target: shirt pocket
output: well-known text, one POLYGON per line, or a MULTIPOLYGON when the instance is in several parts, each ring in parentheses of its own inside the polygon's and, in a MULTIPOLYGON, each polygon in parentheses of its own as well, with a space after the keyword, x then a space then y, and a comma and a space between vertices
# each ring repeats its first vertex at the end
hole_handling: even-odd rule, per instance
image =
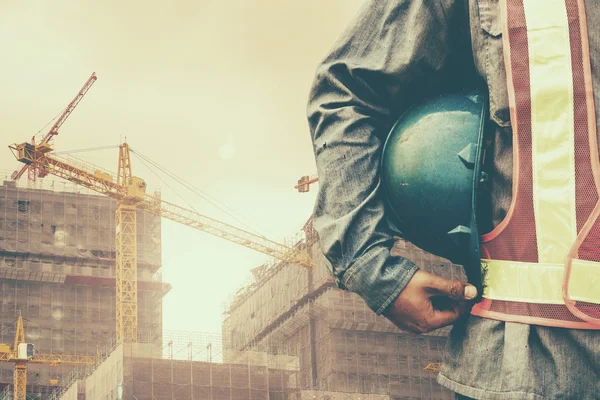
POLYGON ((480 30, 482 37, 481 38, 485 76, 488 86, 490 101, 490 117, 497 125, 504 127, 511 126, 506 74, 503 51, 502 22, 501 17, 500 0, 476 0, 478 7, 480 30))

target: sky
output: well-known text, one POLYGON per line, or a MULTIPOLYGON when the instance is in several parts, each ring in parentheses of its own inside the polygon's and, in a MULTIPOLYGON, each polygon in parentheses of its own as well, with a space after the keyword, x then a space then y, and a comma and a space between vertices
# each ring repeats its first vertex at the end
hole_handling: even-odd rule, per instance
MULTIPOLYGON (((302 195, 292 188, 300 177, 317 173, 306 118, 306 101, 316 67, 360 6, 363 0, 258 0, 90 1, 0 0, 0 47, 3 59, 0 69, 0 171, 2 177, 18 167, 7 146, 12 143, 27 141, 64 109, 93 71, 99 78, 62 128, 54 143, 57 152, 112 146, 106 149, 75 154, 79 158, 116 172, 118 152, 116 146, 124 140, 140 153, 201 190, 217 207, 163 175, 156 175, 137 158, 132 159, 134 175, 144 178, 149 187, 159 187, 164 199, 228 223, 257 232, 279 242, 299 231, 312 212, 317 187, 302 195)), ((251 278, 249 270, 268 260, 267 256, 174 222, 162 220, 163 279, 174 286, 163 302, 163 329, 173 331, 220 332, 224 308, 235 292, 251 278)))

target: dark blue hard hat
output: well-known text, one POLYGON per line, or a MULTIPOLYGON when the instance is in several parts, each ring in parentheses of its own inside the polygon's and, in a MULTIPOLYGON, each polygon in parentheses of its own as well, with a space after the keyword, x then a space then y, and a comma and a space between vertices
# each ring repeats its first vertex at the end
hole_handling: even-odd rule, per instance
POLYGON ((404 113, 392 128, 383 150, 381 179, 392 223, 398 228, 404 238, 426 251, 464 266, 470 282, 481 288, 479 237, 476 214, 480 183, 488 177, 482 170, 483 139, 488 123, 488 112, 487 95, 482 91, 473 91, 468 93, 448 94, 428 100, 404 113))

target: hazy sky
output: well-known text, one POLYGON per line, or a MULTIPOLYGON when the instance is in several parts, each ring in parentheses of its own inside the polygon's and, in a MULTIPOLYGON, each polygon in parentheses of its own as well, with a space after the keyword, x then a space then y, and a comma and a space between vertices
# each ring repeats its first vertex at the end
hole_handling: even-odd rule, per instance
MULTIPOLYGON (((26 141, 59 113, 68 103, 94 70, 99 78, 64 126, 55 141, 56 151, 63 151, 117 145, 124 137, 132 147, 241 215, 242 222, 258 224, 266 236, 279 241, 299 230, 312 211, 315 193, 299 194, 292 187, 301 175, 316 173, 305 114, 308 91, 317 64, 358 9, 362 0, 258 0, 90 1, 0 0, 0 42, 1 56, 0 97, 0 170, 3 176, 18 167, 7 147, 10 143, 26 141)), ((223 305, 249 276, 249 270, 267 260, 266 256, 184 226, 163 220, 163 275, 174 287, 164 300, 164 328, 170 330, 220 332, 223 305)), ((194 194, 167 180, 196 210, 223 221, 241 224, 194 194)), ((188 207, 184 202, 137 159, 133 159, 134 174, 161 188, 164 199, 188 207)), ((112 171, 116 170, 117 148, 76 155, 112 171)))

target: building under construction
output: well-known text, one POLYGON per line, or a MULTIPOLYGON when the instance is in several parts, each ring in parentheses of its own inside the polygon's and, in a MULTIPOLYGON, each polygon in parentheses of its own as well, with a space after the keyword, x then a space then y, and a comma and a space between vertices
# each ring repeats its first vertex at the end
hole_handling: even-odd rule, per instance
MULTIPOLYGON (((101 354, 96 366, 83 368, 39 366, 28 366, 28 392, 44 399, 52 389, 54 399, 211 399, 215 400, 270 399, 452 399, 453 395, 436 384, 435 373, 426 370, 427 365, 441 361, 447 331, 414 337, 402 332, 384 318, 376 316, 357 295, 336 288, 318 250, 315 235, 309 221, 295 247, 308 252, 318 267, 309 270, 282 261, 254 269, 255 279, 235 295, 226 313, 220 337, 162 332, 162 299, 170 287, 161 281, 160 218, 138 210, 139 344, 114 345, 115 317, 115 219, 115 202, 107 197, 89 194, 70 185, 37 181, 37 187, 24 188, 7 181, 0 188, 0 245, 2 302, 0 342, 13 343, 14 322, 20 312, 25 320, 26 342, 34 343, 38 352, 69 354, 101 354)), ((463 276, 459 268, 400 241, 394 250, 432 272, 453 278, 463 276)), ((12 384, 12 365, 4 362, 0 374, 1 385, 12 384)))
MULTIPOLYGON (((5 181, 0 187, 0 342, 12 344, 15 336, 15 322, 19 314, 23 316, 26 342, 34 343, 36 352, 48 353, 95 355, 99 346, 103 346, 115 336, 115 201, 105 196, 93 195, 68 183, 39 180, 29 188, 21 187, 13 181, 5 181)), ((138 215, 139 323, 140 333, 151 332, 158 335, 162 330, 162 298, 171 288, 160 279, 161 255, 161 218, 140 211, 138 215)), ((42 395, 49 392, 49 384, 61 384, 63 376, 73 368, 66 366, 54 367, 30 365, 28 369, 28 391, 42 395)), ((12 363, 0 363, 0 388, 13 382, 12 363)))
MULTIPOLYGON (((237 295, 230 307, 223 325, 223 340, 226 346, 238 350, 251 349, 256 346, 276 349, 283 344, 298 355, 300 371, 299 386, 323 392, 358 393, 373 395, 386 395, 393 399, 453 399, 453 394, 436 384, 436 374, 427 370, 431 364, 441 362, 448 329, 416 337, 402 332, 386 319, 373 313, 359 296, 336 288, 318 250, 315 234, 309 221, 304 228, 305 240, 300 244, 313 258, 319 267, 312 270, 300 269, 281 262, 257 274, 257 280, 237 295)), ((393 251, 410 259, 428 271, 454 279, 461 279, 463 275, 460 267, 426 253, 405 242, 398 241, 393 251)))
POLYGON ((162 343, 140 340, 144 343, 118 345, 105 352, 105 358, 96 366, 77 370, 67 379, 69 384, 51 396, 51 400, 102 399, 136 399, 140 400, 163 399, 189 400, 194 399, 233 400, 310 400, 316 399, 361 400, 390 400, 390 396, 384 395, 319 391, 301 386, 301 369, 298 356, 290 353, 288 346, 271 346, 269 350, 256 347, 247 351, 237 351, 223 347, 220 335, 169 333, 164 335, 162 343))

